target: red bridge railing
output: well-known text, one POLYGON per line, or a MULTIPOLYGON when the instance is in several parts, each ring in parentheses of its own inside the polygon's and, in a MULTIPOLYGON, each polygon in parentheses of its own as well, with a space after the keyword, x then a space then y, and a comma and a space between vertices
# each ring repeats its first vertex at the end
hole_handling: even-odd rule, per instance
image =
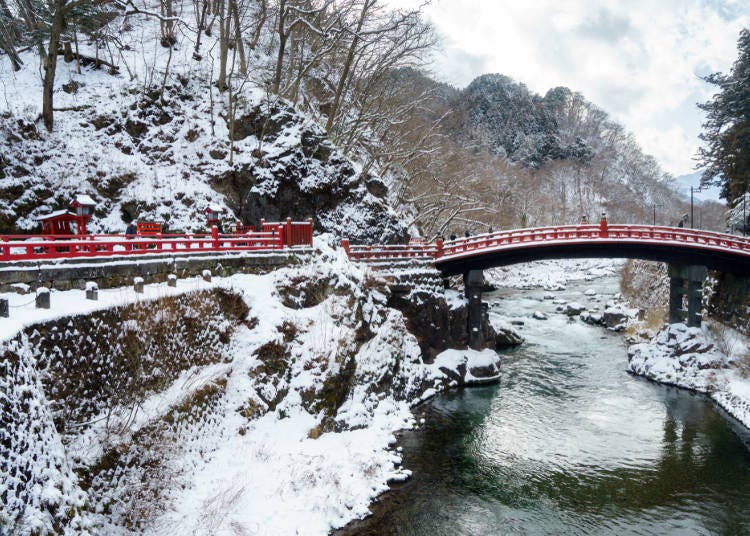
POLYGON ((540 246, 557 242, 571 243, 580 242, 646 242, 651 241, 659 244, 688 245, 750 255, 750 238, 709 231, 659 226, 614 224, 616 225, 577 225, 509 230, 466 237, 444 242, 440 240, 420 245, 374 246, 351 245, 346 240, 341 243, 351 259, 361 260, 378 259, 395 259, 412 257, 431 257, 437 259, 445 259, 456 256, 465 256, 489 249, 522 248, 540 246))
POLYGON ((271 232, 283 226, 284 240, 284 244, 288 246, 303 245, 312 245, 313 223, 311 218, 305 221, 292 221, 289 217, 283 222, 267 222, 261 218, 260 232, 271 232))
POLYGON ((118 256, 131 256, 172 253, 259 251, 271 251, 299 245, 312 246, 312 220, 295 226, 297 222, 293 222, 291 227, 284 224, 266 224, 263 231, 240 234, 219 234, 215 227, 211 234, 158 234, 146 236, 129 237, 125 235, 0 235, 0 262, 37 260, 67 258, 80 258, 118 256), (291 239, 287 233, 293 233, 291 239))

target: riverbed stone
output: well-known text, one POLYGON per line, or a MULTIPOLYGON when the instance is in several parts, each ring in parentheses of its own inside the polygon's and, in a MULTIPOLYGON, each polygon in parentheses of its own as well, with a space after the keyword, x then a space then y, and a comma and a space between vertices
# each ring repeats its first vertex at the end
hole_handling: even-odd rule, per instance
POLYGON ((564 306, 563 312, 569 316, 576 316, 581 314, 586 308, 581 304, 577 302, 571 302, 564 306))

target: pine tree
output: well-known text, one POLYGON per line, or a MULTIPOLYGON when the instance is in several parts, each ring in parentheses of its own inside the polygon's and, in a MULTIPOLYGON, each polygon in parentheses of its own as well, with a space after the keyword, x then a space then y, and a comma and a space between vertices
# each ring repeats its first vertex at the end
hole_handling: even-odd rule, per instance
POLYGON ((744 28, 740 33, 738 44, 739 55, 729 74, 714 73, 703 78, 706 82, 718 86, 719 90, 711 100, 697 105, 708 114, 700 138, 705 143, 698 151, 699 167, 705 167, 701 180, 702 185, 714 185, 721 186, 721 196, 731 202, 746 193, 750 184, 750 31, 744 28))

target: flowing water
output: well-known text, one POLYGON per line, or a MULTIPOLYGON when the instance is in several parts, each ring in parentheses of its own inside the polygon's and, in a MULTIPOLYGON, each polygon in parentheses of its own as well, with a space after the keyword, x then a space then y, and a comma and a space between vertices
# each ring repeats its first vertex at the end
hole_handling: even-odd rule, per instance
MULTIPOLYGON (((626 373, 626 348, 621 336, 554 312, 555 306, 538 291, 507 290, 486 295, 492 310, 524 318, 525 324, 518 329, 528 341, 519 348, 503 353, 503 374, 500 384, 444 394, 418 410, 425 422, 419 429, 401 434, 405 466, 413 471, 413 478, 383 495, 373 507, 374 516, 350 525, 340 534, 415 535, 555 534, 750 534, 750 440, 746 431, 725 418, 707 398, 682 390, 655 384, 626 373), (549 313, 548 321, 530 319, 535 309, 549 313)), ((617 280, 611 278, 573 285, 555 296, 584 303, 590 302, 582 291, 592 287, 604 294, 617 292, 617 280)))

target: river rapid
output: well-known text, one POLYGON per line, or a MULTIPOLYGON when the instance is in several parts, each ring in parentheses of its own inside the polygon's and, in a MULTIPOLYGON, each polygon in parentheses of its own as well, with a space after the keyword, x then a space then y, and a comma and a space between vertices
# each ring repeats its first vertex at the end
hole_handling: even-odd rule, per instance
MULTIPOLYGON (((675 388, 658 385, 626 373, 627 353, 622 336, 559 314, 551 300, 543 300, 546 291, 505 289, 485 295, 492 313, 524 321, 518 329, 527 342, 519 348, 503 352, 503 372, 500 384, 442 394, 416 411, 424 423, 418 429, 400 434, 405 466, 413 471, 413 478, 385 494, 372 506, 373 517, 349 525, 337 534, 408 535, 565 534, 750 534, 750 434, 725 416, 708 398, 675 388), (548 320, 533 320, 534 310, 548 314, 548 320)), ((618 290, 618 278, 609 277, 590 282, 573 283, 554 297, 591 305, 601 303, 618 290), (585 296, 584 291, 594 288, 596 297, 585 296)))

